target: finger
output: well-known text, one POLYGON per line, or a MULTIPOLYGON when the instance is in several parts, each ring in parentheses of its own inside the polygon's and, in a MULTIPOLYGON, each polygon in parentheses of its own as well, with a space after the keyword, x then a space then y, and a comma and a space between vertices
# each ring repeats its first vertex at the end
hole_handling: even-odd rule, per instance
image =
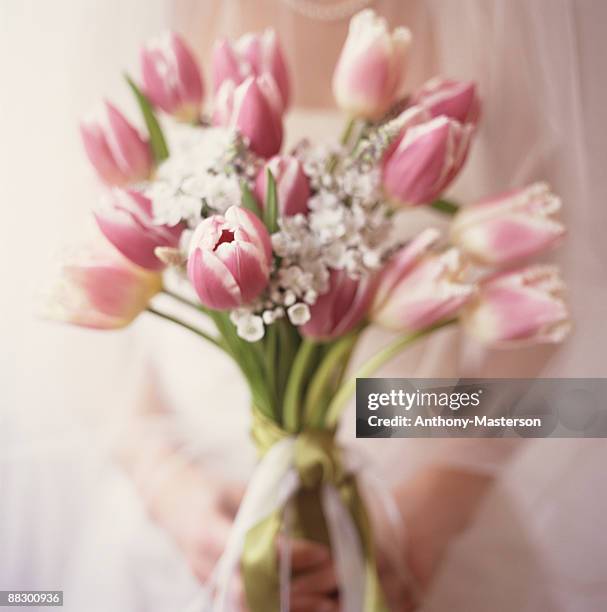
POLYGON ((291 590, 293 597, 303 594, 329 594, 337 591, 337 579, 334 567, 332 562, 328 562, 313 570, 299 575, 293 580, 291 590))
POLYGON ((191 570, 195 577, 201 584, 205 584, 210 578, 216 564, 206 557, 203 557, 199 555, 194 555, 189 558, 189 563, 191 570))
POLYGON ((379 573, 379 577, 382 589, 388 601, 391 605, 390 609, 396 612, 403 612, 414 609, 416 601, 415 592, 408 580, 406 574, 394 571, 394 567, 389 570, 385 570, 379 573))
POLYGON ((245 489, 244 485, 238 484, 229 484, 222 489, 218 499, 218 508, 222 514, 224 514, 231 518, 235 517, 243 497, 245 489))
POLYGON ((225 549, 228 539, 232 524, 226 517, 218 513, 213 513, 210 520, 201 519, 201 525, 192 539, 192 551, 194 555, 207 559, 213 563, 217 561, 225 549))
POLYGON ((241 576, 239 575, 234 582, 233 589, 233 600, 237 610, 240 612, 249 612, 249 608, 247 603, 246 594, 242 580, 241 576))
POLYGON ((290 552, 291 560, 291 566, 294 572, 303 571, 328 562, 331 558, 329 549, 325 545, 307 540, 296 539, 287 541, 286 538, 281 537, 278 542, 279 548, 281 554, 286 554, 287 550, 290 552))
POLYGON ((299 598, 291 603, 291 612, 337 612, 338 608, 338 601, 327 597, 309 596, 299 598))

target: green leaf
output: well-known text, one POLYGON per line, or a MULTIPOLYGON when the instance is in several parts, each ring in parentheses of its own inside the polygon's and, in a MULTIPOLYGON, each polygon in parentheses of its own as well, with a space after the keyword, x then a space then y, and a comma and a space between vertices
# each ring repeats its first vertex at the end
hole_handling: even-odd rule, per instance
POLYGON ((262 214, 257 201, 251 191, 247 182, 243 180, 241 184, 242 206, 247 209, 254 213, 258 218, 262 219, 262 214))
POLYGON ((430 206, 436 210, 444 214, 451 215, 455 215, 459 210, 460 206, 454 202, 449 200, 443 199, 439 199, 432 202, 430 206))
POLYGON ((264 221, 268 231, 272 234, 278 230, 277 220, 278 214, 278 207, 276 185, 275 180, 269 167, 267 170, 267 189, 264 213, 264 221))
POLYGON ((148 99, 129 76, 125 75, 126 80, 134 94, 143 116, 148 132, 150 140, 150 144, 154 158, 158 164, 169 156, 169 151, 162 131, 151 104, 148 99))

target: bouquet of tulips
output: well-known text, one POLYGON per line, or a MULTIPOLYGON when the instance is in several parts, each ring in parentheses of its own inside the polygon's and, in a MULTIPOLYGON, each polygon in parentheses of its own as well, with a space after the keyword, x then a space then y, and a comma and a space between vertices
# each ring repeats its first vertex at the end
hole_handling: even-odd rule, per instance
POLYGON ((289 105, 289 74, 276 34, 271 30, 216 44, 212 60, 214 94, 211 114, 203 114, 204 83, 194 56, 180 37, 171 33, 141 50, 141 80, 127 79, 142 112, 145 137, 110 103, 80 126, 86 152, 107 190, 94 218, 109 244, 74 251, 63 263, 48 304, 50 316, 79 325, 105 329, 121 328, 145 311, 186 326, 236 361, 251 390, 253 435, 261 460, 243 501, 227 548, 218 566, 211 592, 211 609, 226 609, 230 582, 238 567, 242 573, 248 605, 255 612, 285 609, 289 559, 278 558, 275 540, 281 530, 332 546, 343 609, 375 611, 386 609, 375 567, 372 534, 356 480, 333 436, 356 379, 345 379, 348 363, 361 335, 373 324, 397 331, 396 339, 364 364, 359 375, 368 376, 412 342, 445 326, 461 324, 481 341, 497 345, 561 341, 570 325, 558 271, 547 265, 524 266, 521 262, 551 247, 563 236, 564 228, 554 217, 561 201, 540 182, 462 207, 442 196, 464 165, 481 114, 476 84, 436 78, 406 97, 401 90, 412 35, 403 27, 390 32, 385 21, 367 9, 354 17, 334 74, 333 94, 348 120, 341 140, 327 143, 302 142, 282 154, 283 116, 289 105), (453 220, 446 235, 431 227, 405 240, 394 231, 396 217, 424 205, 453 220), (203 331, 160 309, 152 299, 161 291, 210 318, 216 332, 203 331), (180 289, 168 290, 172 278, 180 289))

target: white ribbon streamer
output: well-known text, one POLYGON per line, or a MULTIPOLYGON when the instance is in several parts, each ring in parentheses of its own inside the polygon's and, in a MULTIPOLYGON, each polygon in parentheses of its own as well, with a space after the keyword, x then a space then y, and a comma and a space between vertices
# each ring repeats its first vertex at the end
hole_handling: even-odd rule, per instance
POLYGON ((299 488, 299 477, 293 466, 295 439, 291 438, 284 438, 272 446, 262 459, 255 471, 243 498, 224 552, 218 563, 215 585, 213 585, 215 594, 213 612, 230 612, 228 605, 229 591, 233 576, 237 573, 246 535, 249 530, 264 519, 282 508, 299 488))
POLYGON ((366 568, 364 555, 357 528, 349 511, 344 504, 338 491, 331 485, 324 485, 322 494, 323 510, 327 521, 329 534, 339 585, 347 585, 347 588, 340 588, 340 601, 342 612, 363 612, 365 599, 366 568))

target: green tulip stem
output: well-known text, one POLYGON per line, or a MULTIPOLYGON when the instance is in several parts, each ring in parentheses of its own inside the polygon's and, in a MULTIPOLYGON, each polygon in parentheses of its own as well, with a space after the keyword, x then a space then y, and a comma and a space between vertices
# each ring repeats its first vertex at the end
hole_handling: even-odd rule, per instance
POLYGON ((325 420, 325 425, 330 428, 336 425, 341 414, 351 396, 355 392, 357 378, 365 378, 370 376, 377 370, 396 356, 412 343, 421 338, 426 336, 435 331, 451 324, 455 323, 458 319, 450 319, 427 328, 397 338, 391 343, 377 353, 372 357, 347 381, 341 386, 328 407, 325 420))
POLYGON ((192 332, 223 350, 225 349, 220 340, 201 330, 171 315, 162 312, 151 306, 148 306, 147 311, 148 312, 182 327, 192 332))
POLYGON ((288 431, 294 433, 299 430, 300 424, 302 396, 303 388, 318 347, 318 343, 307 338, 304 338, 295 356, 288 379, 285 391, 283 406, 283 427, 288 431))

